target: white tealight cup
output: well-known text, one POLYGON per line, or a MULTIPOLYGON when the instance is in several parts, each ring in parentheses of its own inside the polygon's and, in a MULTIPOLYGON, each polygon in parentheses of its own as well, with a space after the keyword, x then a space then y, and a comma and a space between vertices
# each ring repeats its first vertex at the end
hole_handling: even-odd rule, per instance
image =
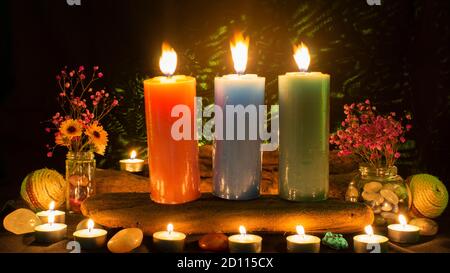
POLYGON ((388 252, 388 244, 389 240, 386 236, 378 235, 374 234, 371 226, 366 226, 365 230, 367 234, 363 234, 359 235, 353 237, 354 251, 357 253, 384 253, 388 252))
POLYGON ((303 226, 299 225, 296 229, 297 229, 297 234, 286 237, 287 243, 287 251, 291 253, 320 253, 320 247, 321 239, 318 237, 310 235, 306 235, 303 226))
POLYGON ((233 235, 228 238, 229 247, 229 251, 232 253, 260 253, 262 248, 262 237, 255 235, 251 234, 247 234, 246 231, 245 227, 241 226, 240 227, 240 234, 237 234, 233 235))
POLYGON ((103 229, 95 228, 94 227, 95 223, 91 220, 89 220, 88 223, 88 228, 75 231, 73 234, 75 241, 79 242, 82 250, 85 249, 95 249, 102 248, 105 244, 106 243, 107 231, 103 229))
POLYGON ((167 231, 161 231, 153 233, 153 244, 156 250, 160 252, 171 253, 179 253, 183 252, 184 248, 185 241, 186 235, 181 232, 177 232, 173 230, 173 225, 168 223, 167 231))
POLYGON ((392 224, 388 226, 388 235, 391 241, 395 242, 400 243, 410 244, 418 242, 418 241, 420 237, 420 228, 416 226, 407 224, 405 217, 403 215, 399 215, 399 220, 400 224, 392 224))

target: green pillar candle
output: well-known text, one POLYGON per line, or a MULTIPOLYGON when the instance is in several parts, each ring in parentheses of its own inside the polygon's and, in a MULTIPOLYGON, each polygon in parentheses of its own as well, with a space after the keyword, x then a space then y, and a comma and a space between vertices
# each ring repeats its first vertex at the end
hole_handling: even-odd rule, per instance
POLYGON ((319 201, 327 199, 329 184, 329 90, 330 75, 317 72, 306 72, 309 62, 309 53, 305 47, 298 49, 294 56, 302 72, 294 72, 279 76, 279 115, 280 125, 279 138, 280 142, 279 177, 279 193, 282 198, 294 201, 319 201))

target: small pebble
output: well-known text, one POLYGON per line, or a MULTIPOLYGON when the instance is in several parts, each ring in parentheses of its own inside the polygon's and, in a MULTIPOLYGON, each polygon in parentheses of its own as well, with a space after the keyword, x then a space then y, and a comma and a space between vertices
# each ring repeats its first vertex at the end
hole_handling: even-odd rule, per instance
POLYGON ((370 182, 365 184, 363 188, 364 188, 364 191, 369 192, 374 192, 376 193, 380 191, 382 187, 382 184, 374 181, 375 182, 370 182))
POLYGON ((377 206, 373 207, 373 213, 376 214, 380 214, 381 212, 381 207, 380 206, 377 206))
POLYGON ((219 233, 213 233, 211 234, 207 234, 201 237, 198 243, 200 248, 207 251, 218 252, 222 252, 227 250, 228 248, 228 238, 225 234, 219 233))
POLYGON ((426 218, 415 218, 410 221, 409 224, 419 227, 420 231, 420 235, 427 236, 432 236, 438 233, 438 224, 434 221, 430 219, 426 218))
POLYGON ((386 211, 384 212, 388 212, 392 211, 392 207, 393 208, 391 204, 388 202, 384 202, 381 208, 381 210, 386 211))
POLYGON ((387 201, 394 205, 397 205, 399 203, 399 199, 398 197, 393 191, 389 190, 381 190, 380 193, 387 201))
POLYGON ((109 241, 107 245, 108 249, 113 253, 126 253, 130 252, 141 245, 143 238, 143 233, 141 229, 137 228, 128 228, 120 231, 113 236, 109 241))
POLYGON ((380 195, 380 194, 372 192, 368 192, 364 191, 362 194, 363 199, 367 201, 373 201, 378 199, 380 195))

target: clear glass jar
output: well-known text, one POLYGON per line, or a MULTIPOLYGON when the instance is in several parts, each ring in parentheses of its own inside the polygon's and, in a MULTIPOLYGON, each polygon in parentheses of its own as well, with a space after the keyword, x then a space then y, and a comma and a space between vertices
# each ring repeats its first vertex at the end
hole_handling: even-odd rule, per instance
POLYGON ((76 153, 72 152, 68 152, 66 160, 66 179, 67 183, 66 196, 66 211, 74 213, 81 213, 80 207, 82 202, 87 198, 95 194, 95 184, 94 177, 96 166, 95 156, 93 152, 80 152, 76 153))
POLYGON ((365 165, 360 165, 359 172, 350 183, 346 193, 346 200, 353 202, 363 202, 370 206, 374 212, 375 218, 374 224, 380 226, 397 222, 399 214, 407 214, 411 205, 411 194, 408 186, 404 181, 402 177, 397 174, 397 168, 394 166, 386 168, 377 168, 365 165))

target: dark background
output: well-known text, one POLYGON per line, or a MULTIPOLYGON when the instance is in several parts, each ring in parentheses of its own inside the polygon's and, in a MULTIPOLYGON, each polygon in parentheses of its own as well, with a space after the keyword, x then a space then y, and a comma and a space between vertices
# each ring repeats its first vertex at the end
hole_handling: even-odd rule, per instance
POLYGON ((105 74, 103 85, 124 97, 122 104, 105 123, 110 135, 110 143, 106 157, 97 157, 101 167, 115 167, 118 159, 126 157, 131 148, 136 148, 144 155, 146 146, 141 79, 160 74, 157 63, 162 41, 167 39, 175 48, 180 56, 177 73, 197 76, 198 94, 213 101, 213 77, 233 72, 228 42, 235 30, 245 31, 251 38, 248 72, 266 76, 266 98, 268 103, 277 103, 277 75, 297 70, 292 55, 292 44, 302 40, 309 46, 312 58, 310 69, 331 74, 331 113, 332 131, 336 129, 343 117, 342 104, 371 99, 381 111, 412 111, 414 128, 398 164, 403 177, 420 172, 428 172, 437 176, 447 183, 450 179, 449 164, 450 160, 449 129, 450 122, 449 61, 449 23, 450 1, 406 0, 381 0, 382 6, 369 6, 365 0, 320 1, 268 0, 213 1, 201 0, 184 1, 116 0, 81 0, 81 6, 68 6, 65 0, 0 0, 1 62, 0 117, 1 121, 0 186, 2 198, 17 197, 22 180, 29 171, 44 167, 56 168, 63 173, 65 152, 59 149, 53 158, 47 158, 45 145, 53 140, 44 132, 45 122, 58 110, 55 76, 65 64, 74 67, 99 65, 105 74))

